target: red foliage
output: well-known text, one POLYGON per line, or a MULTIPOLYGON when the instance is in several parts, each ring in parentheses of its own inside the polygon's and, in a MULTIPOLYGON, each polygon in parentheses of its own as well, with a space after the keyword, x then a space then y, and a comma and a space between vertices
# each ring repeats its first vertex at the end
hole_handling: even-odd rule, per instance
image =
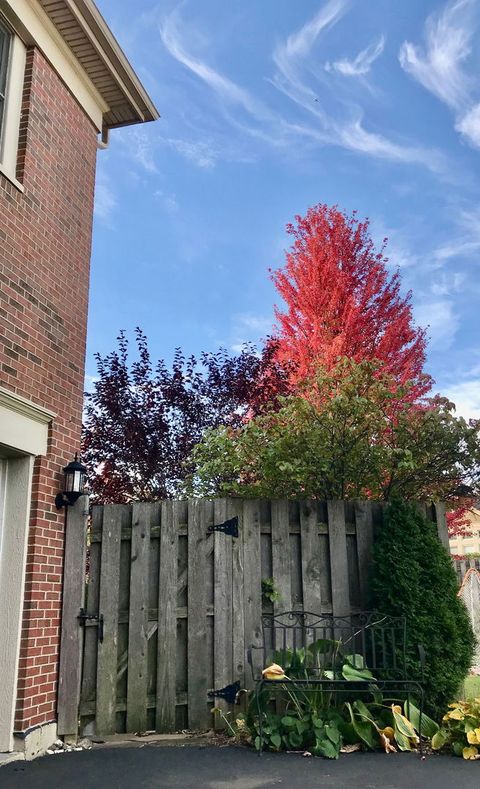
POLYGON ((330 370, 340 356, 347 356, 359 362, 364 359, 377 359, 383 362, 383 371, 392 375, 398 384, 414 381, 408 396, 412 402, 426 394, 433 382, 423 371, 425 359, 426 335, 424 330, 413 326, 411 295, 401 296, 399 272, 390 276, 386 268, 388 260, 384 255, 385 245, 377 252, 370 237, 368 219, 361 223, 354 214, 349 217, 336 208, 320 204, 308 210, 304 217, 296 216, 296 226, 288 225, 287 230, 295 241, 287 254, 285 267, 273 273, 272 278, 287 307, 286 312, 276 309, 278 327, 276 338, 278 344, 276 357, 280 363, 290 362, 295 365, 292 380, 293 384, 309 376, 314 366, 319 363, 330 370))
POLYGON ((467 537, 471 535, 470 522, 467 516, 471 509, 473 503, 473 499, 471 502, 464 504, 458 508, 450 511, 446 513, 448 533, 450 538, 458 536, 467 537))

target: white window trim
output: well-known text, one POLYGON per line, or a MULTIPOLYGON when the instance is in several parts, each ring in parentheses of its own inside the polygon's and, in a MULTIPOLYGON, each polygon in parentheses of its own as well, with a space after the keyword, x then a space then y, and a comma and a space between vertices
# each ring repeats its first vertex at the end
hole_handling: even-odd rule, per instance
POLYGON ((2 464, 3 480, 0 480, 0 506, 3 510, 0 539, 0 632, 0 665, 2 672, 2 680, 0 688, 0 751, 11 751, 14 747, 13 732, 20 647, 31 495, 33 468, 35 456, 47 454, 48 436, 48 427, 55 415, 50 411, 0 386, 0 464, 2 464))
POLYGON ((2 24, 11 33, 8 67, 6 85, 6 90, 0 152, 0 172, 20 190, 24 192, 24 186, 16 179, 16 172, 23 89, 24 85, 26 54, 26 48, 23 42, 5 22, 2 17, 2 24))
POLYGON ((48 426, 56 414, 0 386, 0 434, 2 443, 19 451, 34 455, 43 455, 47 453, 48 433, 48 426))

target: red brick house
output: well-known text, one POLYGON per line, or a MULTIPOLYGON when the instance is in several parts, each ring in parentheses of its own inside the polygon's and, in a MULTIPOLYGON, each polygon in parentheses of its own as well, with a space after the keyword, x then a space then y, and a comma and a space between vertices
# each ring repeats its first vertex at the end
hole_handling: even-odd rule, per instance
POLYGON ((32 753, 43 750, 56 736, 56 696, 63 558, 64 513, 55 509, 54 499, 62 484, 62 469, 79 449, 84 371, 94 187, 97 149, 106 145, 110 128, 157 119, 159 115, 92 0, 0 0, 0 663, 3 678, 0 689, 0 753, 21 747, 32 753))

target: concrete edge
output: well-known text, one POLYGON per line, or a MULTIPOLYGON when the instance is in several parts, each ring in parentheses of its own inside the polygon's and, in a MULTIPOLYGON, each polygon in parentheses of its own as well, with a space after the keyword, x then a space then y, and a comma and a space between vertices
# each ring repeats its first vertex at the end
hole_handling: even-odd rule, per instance
POLYGON ((25 761, 25 754, 21 752, 15 751, 5 753, 0 753, 0 768, 12 762, 17 761, 25 761))
POLYGON ((28 761, 44 755, 57 738, 57 726, 56 722, 51 722, 46 724, 41 724, 25 732, 14 734, 14 753, 18 754, 19 758, 23 758, 28 761))

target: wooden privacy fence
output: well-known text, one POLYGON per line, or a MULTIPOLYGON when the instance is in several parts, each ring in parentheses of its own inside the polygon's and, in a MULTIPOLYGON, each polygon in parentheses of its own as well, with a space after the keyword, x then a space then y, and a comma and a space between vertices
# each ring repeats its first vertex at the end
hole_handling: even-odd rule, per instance
MULTIPOLYGON (((59 701, 59 734, 76 735, 79 716, 81 733, 95 734, 210 728, 213 723, 211 711, 213 704, 230 710, 226 699, 208 696, 238 682, 240 687, 251 687, 250 670, 246 660, 246 649, 260 640, 261 611, 306 610, 343 616, 368 606, 368 574, 374 531, 383 521, 382 505, 371 502, 300 502, 224 499, 94 506, 90 523, 87 595, 77 582, 80 613, 71 589, 64 604, 59 701), (262 579, 273 578, 278 598, 272 603, 262 595, 262 579), (83 642, 83 660, 81 675, 74 662, 83 642)), ((436 522, 444 543, 446 532, 443 506, 425 508, 429 517, 436 522)), ((66 557, 67 566, 74 567, 73 558, 66 557)), ((78 537, 76 551, 82 550, 78 537)))

